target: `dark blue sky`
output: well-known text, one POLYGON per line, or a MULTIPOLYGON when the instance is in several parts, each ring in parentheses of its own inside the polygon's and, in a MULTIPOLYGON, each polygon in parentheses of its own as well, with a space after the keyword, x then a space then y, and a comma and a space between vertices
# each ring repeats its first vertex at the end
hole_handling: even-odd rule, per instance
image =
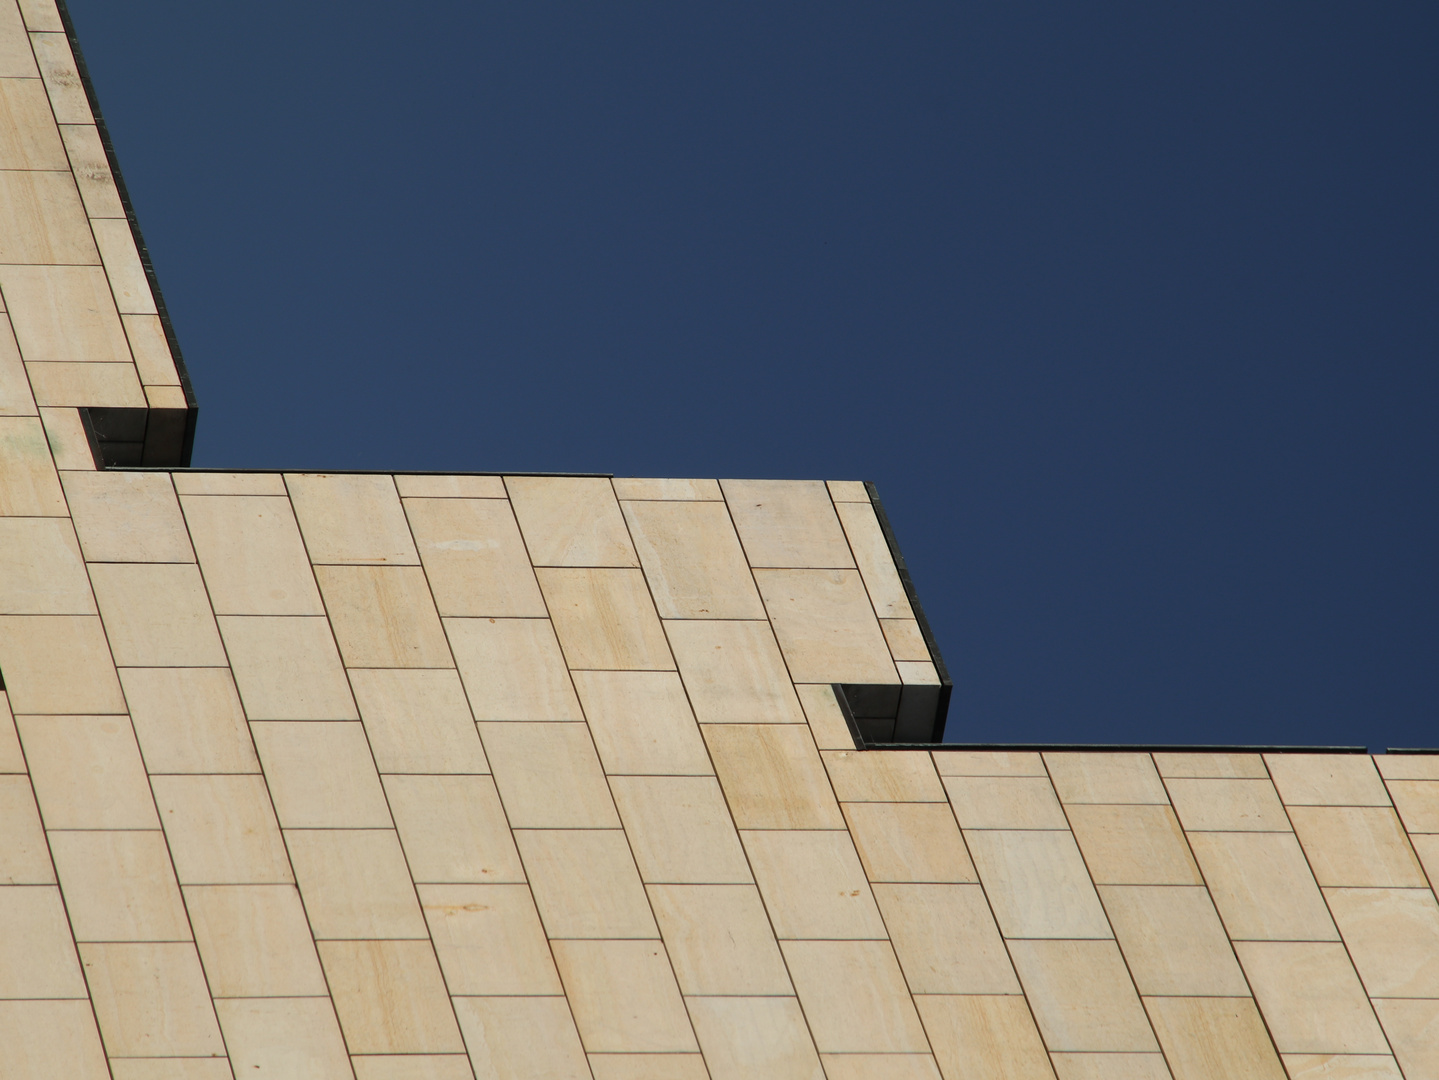
POLYGON ((1439 7, 1430 3, 957 3, 423 4, 70 0, 70 6, 201 403, 196 466, 586 471, 623 474, 867 478, 878 483, 957 685, 949 736, 963 740, 1324 743, 1439 746, 1439 511, 1439 203, 1439 7))

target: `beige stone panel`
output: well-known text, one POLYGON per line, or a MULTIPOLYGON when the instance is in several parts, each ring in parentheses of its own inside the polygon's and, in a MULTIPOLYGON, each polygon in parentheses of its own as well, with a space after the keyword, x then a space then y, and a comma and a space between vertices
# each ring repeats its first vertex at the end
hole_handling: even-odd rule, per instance
POLYGON ((1052 1080, 1054 1074, 1024 997, 1016 996, 948 996, 918 995, 915 1000, 945 1080, 1052 1080))
POLYGON ((1359 888, 1323 890, 1328 904, 1362 980, 1370 997, 1439 998, 1439 905, 1430 889, 1359 888))
POLYGON ((615 478, 611 480, 618 499, 622 501, 645 500, 690 501, 723 501, 723 496, 717 480, 709 479, 656 478, 615 478))
POLYGON ((940 1073, 933 1057, 927 1054, 826 1054, 821 1057, 827 1080, 940 1080, 940 1073))
POLYGON ((423 571, 418 567, 392 566, 324 566, 314 568, 344 662, 350 667, 396 668, 404 667, 439 668, 452 666, 448 643, 435 610, 423 571))
POLYGON ((187 884, 289 883, 293 881, 281 836, 274 817, 264 778, 257 775, 176 776, 153 776, 151 780, 180 882, 187 884))
POLYGON ((403 504, 438 608, 442 616, 545 618, 548 613, 509 502, 500 499, 406 499, 403 504))
POLYGON ((928 1052, 929 1044, 891 946, 887 941, 825 941, 783 941, 781 945, 818 1050, 828 1053, 857 1052, 928 1052))
POLYGON ((1261 754, 1190 752, 1158 752, 1153 755, 1160 776, 1167 778, 1267 779, 1269 775, 1261 754))
POLYGON ((205 1058, 189 1057, 185 1058, 114 1058, 110 1063, 114 1080, 234 1080, 228 1058, 205 1058))
POLYGON ((230 999, 215 1002, 233 1070, 237 1076, 254 1077, 268 1076, 281 1080, 349 1080, 353 1075, 332 1003, 326 998, 282 998, 230 999))
POLYGON ((392 824, 386 800, 363 729, 359 722, 257 722, 251 726, 277 814, 283 828, 389 828, 392 824))
POLYGON ((742 829, 842 829, 845 823, 807 726, 803 725, 700 725, 736 825, 742 829))
MULTIPOLYGON (((63 472, 67 470, 91 470, 95 468, 94 458, 77 408, 47 407, 39 411, 57 468, 63 472)), ((8 362, 4 355, 0 355, 0 412, 7 411, 5 403, 8 362)), ((15 411, 34 414, 33 407, 15 411)), ((24 370, 22 364, 17 369, 24 379, 24 370)), ((7 351, 0 347, 0 353, 7 351)))
POLYGON ((429 941, 370 941, 324 941, 317 944, 332 998, 350 1052, 362 1054, 463 1052, 464 1046, 432 946, 429 941))
POLYGON ((324 609, 289 502, 282 497, 240 495, 220 496, 181 495, 180 500, 217 615, 324 615, 324 609))
POLYGON ((580 723, 480 723, 479 728, 511 828, 614 828, 620 826, 610 791, 586 726, 580 723))
POLYGON ((650 885, 647 890, 682 992, 688 995, 788 995, 793 992, 771 925, 756 888, 751 885, 650 885))
POLYGON ((1236 942, 1235 949, 1275 1044, 1281 1053, 1387 1053, 1389 1049, 1343 944, 1321 942, 1252 942, 1236 942))
POLYGON ((8 1080, 111 1080, 92 1007, 89 1001, 50 1000, 0 1001, 0 1056, 8 1080))
MULTIPOLYGON (((65 34, 57 32, 32 33, 30 39, 41 74, 46 85, 57 123, 93 123, 93 116, 65 34)), ((41 7, 40 0, 26 0, 27 23, 30 12, 41 7)), ((55 20, 47 18, 43 24, 46 30, 60 31, 62 27, 54 25, 55 20)))
POLYGON ((855 564, 845 535, 823 481, 745 480, 721 480, 721 486, 751 566, 791 568, 853 568, 855 564))
POLYGON ((827 482, 827 488, 834 503, 847 502, 858 502, 867 503, 871 501, 868 491, 863 481, 852 481, 832 480, 827 482))
POLYGON ((1112 933, 1072 835, 1065 832, 1030 831, 967 831, 966 841, 1005 938, 1108 938, 1112 933))
POLYGON ((0 776, 0 851, 0 886, 53 884, 55 880, 48 848, 28 777, 21 775, 0 776))
POLYGON ((382 773, 432 773, 481 774, 490 772, 457 670, 351 669, 348 674, 377 766, 382 773))
POLYGON ((444 623, 457 664, 477 720, 509 720, 532 721, 583 719, 553 628, 547 619, 444 619, 444 623))
POLYGON ((1141 995, 1190 996, 1245 996, 1249 992, 1228 939, 1207 890, 1200 886, 1099 886, 1099 892, 1134 981, 1141 995))
POLYGON ((373 1055, 352 1057, 351 1062, 355 1071, 355 1080, 474 1080, 474 1073, 466 1055, 425 1055, 407 1054, 403 1055, 373 1055))
POLYGON ((5 468, 0 470, 0 516, 66 516, 68 511, 55 470, 44 429, 38 417, 30 416, 0 416, 0 460, 4 461, 5 468))
POLYGON ((1372 758, 1366 754, 1286 754, 1264 755, 1270 774, 1283 802, 1290 805, 1388 806, 1389 798, 1372 758))
POLYGON ((228 472, 183 470, 170 473, 176 492, 180 495, 261 496, 273 496, 288 497, 282 474, 270 472, 228 472))
POLYGON ((911 992, 915 994, 1015 994, 1021 991, 981 886, 952 884, 880 884, 873 889, 911 992))
POLYGON ((496 885, 423 885, 419 887, 422 909, 451 995, 547 995, 563 993, 549 947, 528 885, 500 884, 496 885))
POLYGON ((151 409, 187 409, 187 401, 185 393, 180 386, 159 385, 161 386, 145 386, 144 395, 151 409))
MULTIPOLYGON (((18 156, 38 163, 9 165, 4 167, 71 169, 88 215, 92 218, 122 218, 126 217, 97 128, 94 124, 65 124, 58 129, 63 146, 57 144, 51 149, 54 129, 43 87, 37 83, 27 83, 22 95, 26 99, 20 109, 13 105, 6 110, 12 118, 35 108, 30 99, 38 95, 45 109, 43 127, 24 132, 20 138, 34 139, 35 149, 27 148, 18 156), (57 150, 59 165, 51 163, 57 150)), ((9 152, 0 152, 0 160, 15 160, 9 152)))
POLYGON ((312 563, 354 563, 396 565, 417 565, 419 560, 392 476, 385 475, 285 473, 284 478, 312 563))
POLYGON ((4 671, 10 703, 15 712, 43 714, 120 714, 126 709, 99 617, 84 616, 4 616, 0 618, 0 671, 4 671))
POLYGON ((100 259, 75 182, 67 169, 63 171, 0 171, 0 263, 97 265, 100 259))
POLYGON ((945 802, 946 794, 929 754, 923 751, 897 751, 869 752, 850 750, 825 752, 821 755, 837 796, 841 802, 945 802))
POLYGON ((555 941, 552 947, 583 1044, 588 1052, 685 1052, 699 1049, 663 945, 657 941, 555 941))
POLYGON ((747 1080, 761 1076, 775 1080, 821 1080, 825 1076, 798 1001, 792 997, 697 997, 686 1001, 712 1080, 747 1080))
POLYGON ((37 406, 115 406, 133 408, 146 408, 148 402, 133 365, 128 362, 37 362, 25 364, 37 406))
POLYGON ((383 779, 413 879, 422 882, 480 883, 524 881, 524 872, 493 781, 489 776, 389 775, 383 779))
POLYGON ((59 891, 53 886, 0 886, 0 924, 5 930, 0 936, 0 998, 86 998, 87 994, 59 891))
POLYGON ((182 900, 171 869, 163 834, 159 831, 110 831, 94 832, 68 831, 49 833, 51 850, 77 941, 188 940, 191 936, 182 900))
POLYGON ((121 318, 142 384, 147 387, 179 387, 179 376, 161 321, 157 315, 143 314, 122 314, 121 318))
POLYGON ((154 829, 159 827, 143 764, 126 716, 19 716, 16 721, 29 764, 36 795, 47 829, 154 829))
POLYGON ((884 637, 857 572, 840 570, 759 570, 754 573, 789 670, 796 682, 828 682, 892 684, 900 680, 884 637))
POLYGON ((702 723, 803 723, 805 718, 773 632, 767 622, 729 621, 670 621, 664 627, 697 718, 702 723))
POLYGON ((918 882, 941 883, 977 882, 977 878, 959 829, 948 806, 934 803, 849 803, 843 807, 848 826, 867 876, 871 882, 918 882))
POLYGON ((1188 838, 1229 935, 1233 940, 1338 940, 1338 934, 1295 837, 1291 834, 1197 833, 1188 838))
POLYGON ((1170 801, 1149 754, 1108 752, 1076 753, 1043 754, 1055 788, 1061 801, 1067 804, 1166 804, 1170 801))
POLYGON ((107 1052, 111 1057, 224 1055, 225 1049, 195 947, 189 942, 82 943, 79 951, 107 1052))
POLYGON ((626 502, 622 506, 660 616, 666 619, 764 619, 766 614, 725 505, 720 502, 626 502))
POLYGON ((1423 887, 1428 883, 1395 812, 1387 807, 1292 807, 1290 813, 1294 827, 1320 886, 1423 887))
POLYGON ((1116 943, 1109 941, 1052 941, 1026 940, 1009 942, 1011 956, 1045 1042, 1052 1052, 1151 1052, 1159 1049, 1116 943))
POLYGON ((540 568, 536 572, 569 667, 580 669, 663 670, 675 668, 642 572, 635 570, 599 568, 540 568))
POLYGON ((104 270, 99 266, 36 266, 0 265, 0 285, 19 346, 27 364, 50 362, 89 362, 132 363, 132 357, 104 270))
MULTIPOLYGON (((0 319, 0 416, 34 416, 38 413, 26 371, 7 319, 0 319)), ((67 417, 71 423, 66 425, 65 442, 72 444, 65 453, 55 452, 58 468, 94 468, 93 459, 77 413, 73 410, 47 410, 45 426, 52 452, 62 440, 55 422, 55 416, 67 417)))
POLYGON ((118 309, 123 314, 157 314, 157 307, 128 222, 122 219, 96 219, 89 223, 94 233, 118 309))
POLYGON ((458 997, 453 1000, 477 1080, 592 1080, 567 1001, 562 997, 458 997))
POLYGON ((219 616, 218 622, 245 710, 250 720, 334 720, 359 719, 327 620, 319 617, 287 616, 219 616))
POLYGON ((96 610, 75 533, 68 520, 61 518, 0 518, 0 614, 27 615, 95 614, 96 610))
POLYGON ((747 883, 752 880, 744 853, 718 783, 710 777, 628 776, 611 778, 610 785, 643 880, 658 883, 747 883))
POLYGON ((1062 808, 1049 781, 1044 778, 947 776, 942 780, 957 819, 965 829, 983 829, 1067 830, 1069 826, 1062 808))
POLYGON ((1181 778, 1166 780, 1166 785, 1179 818, 1186 831, 1290 831, 1289 820, 1271 782, 1267 780, 1233 779, 1202 779, 1181 778))
POLYGON ((428 933, 397 837, 392 830, 287 830, 285 838, 315 939, 394 938, 425 938, 428 933))
POLYGON ((1377 1000, 1374 1004, 1398 1060, 1408 1078, 1439 1075, 1439 1000, 1377 1000))
POLYGON ((544 925, 549 938, 657 938, 658 932, 625 835, 621 830, 517 830, 515 835, 544 925))
POLYGON ((1423 754, 1387 754, 1375 756, 1371 759, 1385 780, 1439 780, 1439 754, 1425 753, 1423 754))
POLYGON ((227 885, 223 886, 186 886, 183 893, 212 995, 217 998, 325 995, 327 990, 298 891, 294 885, 227 885))
MULTIPOLYGON (((0 71, 7 77, 0 77, 0 169, 65 171, 70 168, 64 145, 57 130, 44 86, 38 79, 8 77, 12 69, 8 55, 0 55, 0 71)), ((19 36, 19 48, 29 53, 23 31, 19 36)), ((25 55, 26 66, 33 68, 33 60, 25 55)), ((10 49, 0 46, 7 54, 10 49)))
POLYGON ((680 1054, 595 1054, 588 1057, 595 1080, 711 1080, 701 1054, 695 1053, 680 1054))
POLYGON ((507 495, 502 478, 496 475, 451 474, 447 475, 427 474, 395 474, 394 481, 401 498, 507 499, 507 495))
POLYGON ((850 939, 885 938, 886 929, 847 831, 793 831, 767 830, 741 833, 757 881, 778 938, 850 939))
POLYGON ((1162 1054, 1156 1053, 1127 1054, 1123 1053, 1055 1053, 1052 1058, 1059 1080, 1172 1080, 1162 1054))
POLYGON ((150 773, 253 773, 261 771, 241 705, 229 669, 219 668, 124 668, 119 673, 146 768, 150 773))
POLYGON ((1393 1056, 1367 1055, 1321 1055, 1283 1055, 1282 1060, 1291 1080, 1402 1080, 1402 1075, 1393 1056))
POLYGON ((937 771, 942 776, 992 776, 1035 777, 1048 778, 1040 753, 1035 752, 995 751, 966 751, 939 749, 933 755, 937 771))
POLYGON ((895 666, 901 678, 902 683, 906 685, 940 685, 940 679, 935 665, 929 659, 922 662, 895 661, 895 666))
POLYGON ((610 774, 712 775, 713 768, 680 680, 676 672, 632 672, 582 671, 572 673, 604 770, 610 774))
POLYGON ((8 697, 4 690, 0 690, 0 773, 25 773, 27 769, 10 709, 8 697))
MULTIPOLYGON (((23 18, 25 28, 32 32, 45 31, 64 32, 64 25, 54 0, 19 0, 19 11, 23 18)), ((7 24, 7 29, 20 27, 18 23, 7 24)))
POLYGON ((931 661, 931 655, 927 644, 917 622, 913 619, 898 619, 881 617, 879 621, 893 658, 897 661, 931 661))
POLYGON ((639 563, 609 479, 580 477, 533 477, 505 476, 505 484, 534 566, 638 567, 639 563))
MULTIPOLYGON (((863 502, 837 501, 835 506, 875 610, 881 619, 913 619, 913 612, 890 549, 872 505, 867 500, 863 502)), ((915 659, 929 659, 927 647, 923 655, 915 659)))
POLYGON ((1411 833, 1439 833, 1439 781, 1395 781, 1388 782, 1388 789, 1406 830, 1411 833))
POLYGON ((1176 816, 1170 807, 1143 804, 1111 805, 1076 804, 1067 808, 1067 817, 1095 883, 1133 885, 1201 885, 1202 880, 1176 816))
POLYGON ((856 742, 830 684, 797 684, 795 688, 817 744, 821 750, 856 750, 856 742))
POLYGON ((1411 838, 1412 844, 1418 856, 1422 861, 1431 882, 1439 881, 1439 836, 1432 835, 1416 835, 1411 838))
POLYGON ((90 565, 90 575, 115 660, 119 666, 223 667, 228 663, 198 568, 192 564, 103 563, 90 565))
POLYGON ((1285 1080, 1285 1074, 1253 1000, 1246 996, 1225 998, 1195 997, 1154 997, 1145 999, 1144 1004, 1172 1071, 1174 1080, 1225 1080, 1242 1077, 1246 1080, 1285 1080))
POLYGON ((165 562, 188 563, 196 561, 169 474, 109 472, 67 472, 60 475, 84 556, 89 562, 165 562))

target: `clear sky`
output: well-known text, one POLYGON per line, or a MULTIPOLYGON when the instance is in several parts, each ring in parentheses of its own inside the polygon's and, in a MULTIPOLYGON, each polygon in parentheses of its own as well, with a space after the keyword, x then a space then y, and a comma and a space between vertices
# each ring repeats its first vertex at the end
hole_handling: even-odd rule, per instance
POLYGON ((575 471, 641 475, 865 478, 877 482, 957 685, 948 735, 959 740, 1439 745, 1439 363, 1439 5, 1428 3, 1167 3, 551 3, 70 0, 70 7, 201 403, 196 466, 575 471))

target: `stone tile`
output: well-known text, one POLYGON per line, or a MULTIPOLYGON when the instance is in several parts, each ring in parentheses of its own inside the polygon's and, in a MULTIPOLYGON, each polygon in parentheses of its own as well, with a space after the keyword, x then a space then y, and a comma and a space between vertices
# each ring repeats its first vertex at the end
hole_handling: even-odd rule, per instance
POLYGON ((449 990, 453 995, 551 995, 563 992, 529 886, 522 884, 493 885, 423 885, 419 887, 421 903, 449 990))
POLYGON ((115 1058, 110 1063, 114 1080, 233 1080, 229 1059, 225 1058, 186 1057, 182 1058, 115 1058))
POLYGON ((1372 760, 1385 780, 1439 780, 1439 754, 1388 754, 1373 756, 1372 760))
POLYGON ((474 1080, 474 1074, 467 1055, 428 1055, 407 1054, 403 1055, 375 1055, 353 1056, 351 1061, 355 1071, 355 1080, 474 1080))
POLYGON ((1370 997, 1419 998, 1439 998, 1439 905, 1429 889, 1346 888, 1325 890, 1325 896, 1354 963, 1370 997))
POLYGON ((943 749, 932 752, 937 772, 942 776, 1022 776, 1048 778, 1040 753, 1019 751, 967 751, 943 749))
POLYGON ((1366 754, 1332 754, 1267 754, 1264 759, 1282 800, 1289 805, 1388 806, 1389 799, 1372 757, 1366 754))
POLYGON ((805 718, 771 628, 767 622, 727 621, 670 621, 664 627, 697 720, 702 723, 803 723, 805 718))
POLYGON ((1248 989, 1209 894, 1203 886, 1099 886, 1099 892, 1134 981, 1141 995, 1188 996, 1247 996, 1248 989))
POLYGON ((682 992, 687 995, 787 995, 793 992, 771 925, 755 885, 652 885, 646 888, 682 992))
POLYGON ((881 628, 889 645, 892 657, 897 661, 931 661, 930 651, 916 620, 912 619, 880 618, 881 628))
MULTIPOLYGON (((867 502, 853 502, 837 501, 835 506, 875 610, 881 619, 911 619, 913 612, 889 547, 872 506, 867 502)), ((921 659, 928 659, 928 649, 921 659)))
POLYGON ((912 994, 1012 994, 1022 992, 980 885, 910 884, 876 884, 874 893, 912 994))
POLYGON ((1158 770, 1165 779, 1176 777, 1187 778, 1267 779, 1269 775, 1261 755, 1240 753, 1184 753, 1160 752, 1153 755, 1158 770))
POLYGON ((221 886, 186 886, 184 896, 211 992, 215 998, 308 996, 328 993, 298 891, 294 885, 225 885, 221 886))
POLYGON ((1427 882, 1395 812, 1387 807, 1293 807, 1290 812, 1294 827, 1320 886, 1423 887, 1427 882))
MULTIPOLYGON (((57 141, 53 143, 55 128, 47 114, 43 127, 25 133, 44 148, 39 154, 31 151, 24 156, 36 161, 58 152, 60 165, 38 164, 12 167, 72 169, 87 214, 92 218, 125 218, 125 214, 97 128, 94 124, 68 124, 58 129, 63 146, 57 141)), ((38 96, 48 112, 48 106, 42 85, 29 83, 30 90, 24 96, 28 99, 38 96)), ((26 100, 24 108, 33 108, 31 100, 26 100)), ((7 153, 4 160, 14 160, 7 153)), ((7 111, 14 115, 13 107, 7 111)))
POLYGON ((389 828, 392 824, 386 800, 361 723, 354 722, 257 722, 251 726, 277 814, 283 828, 389 828))
POLYGON ((589 1053, 620 1052, 660 1053, 693 1051, 699 1049, 664 948, 660 941, 569 941, 553 941, 554 954, 583 1044, 589 1053))
POLYGON ((479 728, 511 828, 615 828, 620 826, 608 785, 586 726, 579 723, 480 723, 479 728))
POLYGON ((1059 1080, 1171 1080, 1171 1074, 1161 1053, 1128 1054, 1123 1053, 1057 1053, 1051 1057, 1059 1080))
POLYGON ((1411 781, 1396 780, 1388 782, 1388 789, 1406 830, 1411 833, 1439 833, 1439 781, 1427 780, 1411 781))
POLYGON ((43 426, 37 416, 0 416, 0 457, 7 465, 0 475, 0 516, 66 516, 67 508, 43 426))
POLYGON ((387 565, 416 565, 420 562, 393 479, 386 475, 285 473, 284 480, 313 564, 337 563, 387 565))
POLYGON ((1291 834, 1213 834, 1191 834, 1189 840, 1228 933, 1233 940, 1338 940, 1338 934, 1295 837, 1291 834))
POLYGON ((425 575, 420 567, 398 566, 345 566, 316 566, 315 571, 344 663, 350 668, 448 668, 453 665, 448 643, 432 601, 425 575))
POLYGON ((756 878, 778 938, 881 939, 888 935, 849 836, 845 831, 800 831, 766 830, 741 833, 756 878))
POLYGON ((0 268, 0 285, 22 355, 27 364, 46 362, 106 362, 128 364, 133 360, 104 270, 99 266, 34 266, 6 265, 0 268))
POLYGON ((289 500, 281 496, 257 495, 191 495, 182 493, 179 498, 216 614, 223 615, 324 615, 324 611, 313 573, 289 500))
POLYGON ((224 1055, 225 1049, 195 947, 189 942, 82 943, 80 954, 107 1053, 112 1057, 224 1055))
POLYGON ((1169 804, 1168 795, 1149 754, 1137 753, 1095 752, 1091 753, 1045 753, 1044 758, 1059 798, 1066 804, 1169 804))
POLYGON ((530 477, 506 476, 505 481, 533 566, 637 567, 639 563, 609 479, 578 477, 530 477))
POLYGON ((447 475, 425 474, 395 474, 394 481, 401 498, 508 499, 502 478, 496 475, 455 474, 447 475))
POLYGON ((930 1047, 890 944, 886 941, 783 941, 781 945, 818 1050, 828 1053, 855 1052, 926 1052, 930 1047))
MULTIPOLYGON (((58 470, 90 470, 94 468, 94 458, 77 408, 46 407, 38 411, 58 470)), ((26 373, 10 335, 0 330, 0 414, 33 415, 36 411, 29 390, 26 373)))
MULTIPOLYGON (((57 130, 44 86, 37 78, 0 78, 0 168, 7 170, 42 170, 65 171, 70 168, 65 147, 57 130)), ((18 35, 18 51, 28 53, 28 42, 22 30, 18 35)), ((24 66, 34 75, 32 56, 23 55, 24 66)), ((8 55, 2 71, 8 76, 13 69, 8 55)))
POLYGON ((48 829, 156 829, 159 825, 144 768, 128 718, 121 716, 19 716, 16 721, 29 765, 38 803, 48 829))
POLYGON ((614 477, 611 482, 619 500, 724 501, 718 482, 712 479, 646 478, 626 478, 614 477))
POLYGON ((1387 1055, 1284 1055, 1282 1060, 1291 1080, 1402 1080, 1402 1075, 1394 1058, 1387 1055))
POLYGON ((850 832, 869 880, 873 882, 977 882, 977 877, 957 825, 947 804, 925 803, 848 803, 843 808, 850 832))
POLYGON ((510 504, 499 499, 405 499, 404 506, 441 616, 545 618, 548 613, 510 504))
POLYGON ((969 777, 951 776, 944 778, 944 785, 959 824, 966 829, 1068 830, 1069 825, 1049 780, 1040 778, 1006 777, 969 777))
MULTIPOLYGON (((38 414, 33 392, 17 345, 7 322, 0 324, 0 415, 33 417, 38 414)), ((39 413, 57 468, 93 468, 93 460, 75 409, 54 408, 39 413)))
POLYGON ((50 714, 124 714, 124 700, 99 618, 90 616, 0 616, 0 671, 4 671, 11 708, 17 713, 50 714))
POLYGON ((751 566, 791 568, 853 568, 855 564, 850 547, 824 483, 820 481, 750 480, 721 480, 721 486, 751 566))
POLYGON ((1282 1053, 1386 1053, 1390 1050, 1342 944, 1319 942, 1237 942, 1235 948, 1278 1051, 1282 1053))
POLYGON ((146 768, 153 773, 252 773, 261 771, 239 698, 228 668, 124 668, 119 673, 146 768))
POLYGON ((323 941, 317 944, 332 998, 350 1052, 360 1054, 415 1053, 455 1053, 465 1049, 434 951, 429 941, 323 941))
POLYGON ((482 774, 490 771, 457 670, 350 669, 348 674, 376 763, 381 773, 431 773, 482 774))
POLYGON ((404 938, 426 938, 428 933, 398 840, 392 830, 289 830, 284 834, 315 939, 404 938))
POLYGON ((559 568, 540 568, 536 572, 569 667, 575 669, 640 670, 671 670, 675 666, 642 573, 637 570, 602 568, 559 568))
POLYGON ((97 613, 76 535, 69 521, 63 518, 0 518, 0 615, 93 615, 97 613))
POLYGON ((283 475, 277 472, 229 472, 205 470, 182 470, 170 474, 176 491, 181 496, 192 495, 245 496, 277 496, 288 498, 283 475))
POLYGON ((92 1007, 88 1001, 54 1000, 0 1001, 0 1045, 4 1045, 7 1080, 54 1080, 60 1076, 70 1080, 111 1080, 92 1007))
POLYGON ((162 324, 157 315, 149 314, 122 314, 121 318, 142 384, 146 387, 179 387, 179 377, 162 324))
POLYGON ((1289 820, 1272 784, 1267 780, 1231 779, 1180 779, 1166 779, 1166 785, 1179 818, 1186 831, 1290 831, 1289 820))
POLYGON ((80 968, 59 889, 53 886, 0 886, 0 925, 6 929, 0 936, 0 999, 28 998, 88 998, 88 993, 80 968))
POLYGON ((257 775, 177 775, 152 777, 152 784, 180 881, 186 884, 281 884, 293 881, 264 778, 257 775))
POLYGON ((1029 940, 1009 942, 1011 956, 1045 1042, 1051 1051, 1090 1052, 1108 1051, 1136 1053, 1157 1051, 1155 1038, 1115 942, 1111 941, 1049 941, 1029 940))
POLYGON ((907 1054, 826 1054, 821 1058, 828 1080, 940 1080, 940 1073, 933 1057, 928 1054, 911 1053, 907 1054))
POLYGON ((63 171, 24 171, 0 170, 0 236, 0 257, 4 263, 97 265, 101 260, 74 180, 67 168, 63 171))
POLYGON ((761 570, 754 573, 779 644, 794 681, 820 684, 824 682, 891 684, 900 681, 887 644, 858 572, 850 570, 761 570))
POLYGON ((22 774, 0 776, 0 835, 5 839, 0 845, 0 886, 53 884, 55 880, 48 848, 28 777, 22 774))
POLYGON ((233 999, 217 1001, 216 1006, 233 1070, 240 1076, 271 1076, 281 1080, 343 1080, 351 1076, 349 1061, 332 1004, 326 997, 310 998, 281 998, 233 999), (306 1072, 296 1072, 297 1062, 302 1062, 306 1072))
POLYGON ((583 719, 554 630, 547 619, 444 619, 444 623, 457 664, 478 720, 511 720, 534 721, 583 719))
POLYGON ((225 667, 227 660, 198 568, 192 564, 111 564, 91 564, 90 575, 116 664, 125 667, 225 667))
POLYGON ((604 770, 610 774, 713 775, 709 756, 677 672, 637 672, 585 671, 572 673, 604 770))
POLYGON ((1202 881, 1179 823, 1171 807, 1147 805, 1076 805, 1067 808, 1067 816, 1094 881, 1103 884, 1143 885, 1198 885, 1202 881))
POLYGON ((359 719, 327 619, 320 617, 221 616, 217 619, 247 716, 252 720, 336 720, 359 719))
POLYGON ((59 407, 106 406, 145 408, 149 403, 134 366, 128 362, 89 362, 27 362, 26 369, 37 406, 59 407))
POLYGON ((660 617, 667 619, 764 619, 765 611, 727 509, 723 502, 626 502, 621 504, 660 617))
POLYGON ((745 1080, 754 1076, 777 1080, 821 1080, 825 1076, 799 1004, 794 997, 703 997, 688 999, 687 1004, 712 1080, 745 1080))
POLYGON ((945 802, 946 794, 929 754, 923 751, 895 751, 871 752, 844 750, 821 753, 838 799, 843 802, 945 802))
POLYGON ((159 831, 129 832, 111 830, 100 832, 67 831, 50 833, 49 840, 76 941, 188 940, 191 936, 182 900, 170 864, 164 837, 159 831))
POLYGON ((807 725, 704 725, 700 726, 735 822, 740 829, 841 829, 845 824, 807 725))
POLYGON ((389 775, 383 780, 413 878, 417 882, 463 883, 522 882, 525 875, 494 782, 489 776, 389 775))
POLYGON ((745 855, 717 781, 711 777, 628 776, 611 778, 610 785, 643 881, 661 883, 748 883, 752 881, 745 855))
POLYGON ((1072 836, 1063 832, 1027 831, 968 831, 965 838, 1005 938, 1110 938, 1109 925, 1072 836))
POLYGON ((541 916, 549 938, 657 938, 658 932, 624 833, 620 830, 518 830, 515 835, 541 916))
POLYGON ((1229 1077, 1244 1077, 1248 1080, 1285 1080, 1285 1073, 1252 997, 1154 997, 1145 999, 1144 1004, 1176 1080, 1216 1080, 1229 1077))
POLYGON ((457 997, 453 1002, 477 1077, 513 1077, 517 1080, 592 1080, 567 1001, 562 997, 457 997))
POLYGON ((855 738, 847 723, 830 684, 797 684, 795 688, 818 747, 822 750, 857 750, 855 738))
POLYGON ((1439 1070, 1439 1000, 1379 1000, 1374 1003, 1399 1063, 1408 1077, 1435 1075, 1439 1070))
POLYGON ((122 219, 90 219, 89 224, 100 253, 118 311, 123 314, 157 314, 157 307, 129 223, 122 219))
POLYGON ((1024 998, 1019 996, 946 996, 920 995, 915 998, 937 1060, 947 1080, 1044 1080, 1053 1076, 1048 1057, 1024 998))

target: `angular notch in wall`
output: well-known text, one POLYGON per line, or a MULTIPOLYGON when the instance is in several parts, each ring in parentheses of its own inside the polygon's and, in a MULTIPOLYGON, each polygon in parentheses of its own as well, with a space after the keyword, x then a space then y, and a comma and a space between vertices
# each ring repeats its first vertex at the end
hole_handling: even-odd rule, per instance
POLYGON ((124 467, 148 467, 167 468, 188 467, 190 463, 197 409, 91 407, 78 409, 97 468, 124 467))
POLYGON ((942 742, 952 688, 947 681, 940 685, 833 684, 834 693, 859 748, 881 748, 887 745, 907 745, 942 742))

